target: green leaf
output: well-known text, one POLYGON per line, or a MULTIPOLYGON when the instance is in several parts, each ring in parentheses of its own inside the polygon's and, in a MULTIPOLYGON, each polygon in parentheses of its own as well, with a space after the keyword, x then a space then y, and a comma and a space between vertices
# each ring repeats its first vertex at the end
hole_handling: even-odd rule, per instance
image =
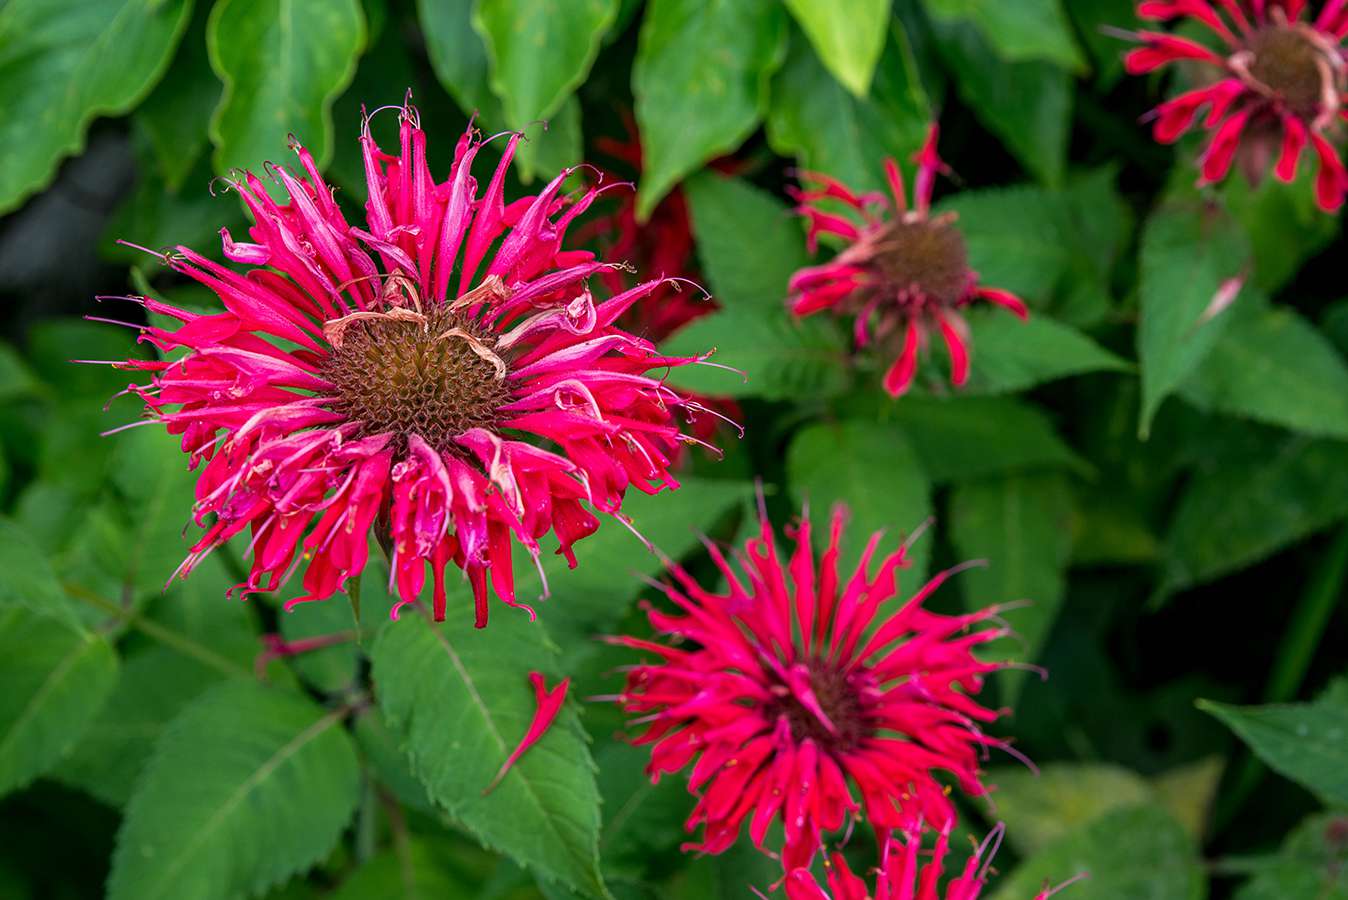
POLYGON ((682 823, 687 818, 690 801, 686 779, 673 775, 664 775, 658 784, 653 782, 644 770, 651 757, 647 748, 616 741, 604 746, 596 756, 605 813, 600 845, 605 871, 612 877, 622 873, 641 879, 659 856, 675 850, 684 838, 682 823))
POLYGON ((616 17, 618 0, 509 0, 476 0, 472 25, 482 37, 490 64, 492 89, 502 102, 507 126, 520 130, 533 120, 551 118, 585 78, 596 57, 603 37, 616 17))
POLYGON ((786 16, 776 0, 652 0, 644 15, 632 78, 636 116, 643 143, 643 171, 637 199, 637 216, 644 220, 671 188, 710 159, 734 150, 752 133, 767 110, 769 79, 785 58, 786 16))
POLYGON ((1000 58, 1008 62, 1040 60, 1071 69, 1083 69, 1084 62, 1072 36, 1072 30, 1059 0, 925 0, 926 9, 934 19, 943 22, 969 22, 976 26, 982 35, 993 47, 1000 58))
POLYGON ((955 80, 959 94, 988 129, 1004 141, 1007 147, 1036 178, 1052 188, 1063 184, 1072 102, 1072 78, 1066 70, 1050 64, 1036 61, 1007 63, 999 59, 985 37, 969 24, 933 22, 938 52, 955 80))
POLYGON ((42 387, 31 367, 9 343, 0 342, 0 402, 6 402, 40 393, 42 387))
MULTIPOLYGON (((1141 776, 1118 765, 1065 763, 1047 763, 1037 773, 1021 766, 1005 766, 989 771, 987 781, 996 785, 996 817, 1007 825, 1007 839, 1019 855, 1026 856, 1035 854, 1113 811, 1141 805, 1156 800, 1153 790, 1141 776)), ((1063 872, 1051 876, 1055 881, 1070 873, 1063 872)))
POLYGON ((1000 309, 975 309, 967 315, 971 336, 971 369, 965 390, 970 393, 996 394, 1022 391, 1041 383, 1095 371, 1125 371, 1130 367, 1125 361, 1104 349, 1082 333, 1042 313, 1032 314, 1028 321, 1023 321, 1000 309))
MULTIPOLYGON (((839 567, 849 572, 872 534, 883 529, 887 535, 878 547, 876 559, 898 548, 908 535, 925 526, 932 513, 930 486, 919 460, 902 431, 892 427, 861 422, 846 422, 838 424, 813 424, 800 431, 791 442, 786 457, 787 474, 797 501, 810 506, 821 541, 827 541, 827 516, 836 503, 846 503, 851 514, 839 567)), ((924 579, 932 541, 928 539, 914 542, 909 552, 912 592, 924 579)))
POLYGON ((179 438, 157 428, 138 428, 116 436, 112 461, 113 483, 117 489, 123 515, 129 520, 122 545, 124 553, 121 562, 126 584, 142 592, 160 592, 188 553, 195 536, 185 536, 195 501, 194 487, 197 474, 188 470, 188 458, 182 452, 179 438))
POLYGON ((482 37, 472 26, 474 4, 470 2, 442 2, 438 0, 417 0, 418 19, 426 42, 427 52, 437 78, 464 112, 480 111, 490 122, 505 122, 499 101, 491 92, 489 84, 489 61, 482 37))
POLYGON ((1293 437, 1271 447, 1262 459, 1210 459, 1191 477, 1166 534, 1162 566, 1161 597, 1246 567, 1348 515, 1348 444, 1293 437))
MULTIPOLYGON (((164 183, 173 193, 179 191, 208 145, 207 133, 211 112, 219 102, 222 86, 210 67, 208 55, 200 51, 204 44, 209 5, 198 3, 184 42, 187 49, 175 57, 164 78, 136 111, 134 119, 148 139, 164 183)), ((205 182, 197 186, 204 191, 205 182)))
POLYGON ((396 845, 393 849, 379 854, 358 868, 337 890, 326 896, 331 900, 390 900, 397 897, 407 900, 471 900, 482 895, 449 867, 444 848, 421 840, 413 839, 396 845))
POLYGON ((6 688, 0 692, 0 797, 54 768, 74 747, 101 709, 118 676, 118 660, 107 640, 60 615, 38 612, 27 605, 0 605, 0 680, 6 688))
POLYGON ((837 2, 820 4, 806 0, 786 0, 786 6, 809 39, 821 61, 843 86, 856 96, 863 98, 867 95, 875 69, 883 49, 890 12, 890 0, 841 0, 837 2))
POLYGON ((662 351, 675 356, 695 356, 715 348, 714 363, 742 370, 748 377, 712 366, 694 365, 672 370, 668 381, 677 388, 710 396, 757 397, 773 400, 795 400, 836 395, 847 387, 846 347, 838 331, 824 319, 794 320, 784 310, 778 315, 767 315, 753 308, 729 307, 698 319, 663 344, 662 351))
POLYGON ((1199 708, 1213 715, 1229 728, 1262 760, 1275 771, 1308 789, 1330 807, 1348 807, 1348 679, 1339 679, 1331 684, 1313 703, 1239 707, 1207 700, 1198 701, 1199 708))
POLYGON ((461 613, 435 625, 414 614, 384 626, 373 648, 374 681, 388 723, 401 737, 416 774, 433 798, 489 847, 505 852, 535 871, 592 895, 607 894, 598 868, 599 796, 586 736, 573 706, 564 707, 548 731, 517 763, 489 795, 483 793, 503 763, 527 731, 536 707, 528 673, 538 669, 554 682, 557 651, 541 626, 524 616, 497 614, 486 629, 474 629, 469 616, 461 613))
POLYGON ((79 0, 10 0, 0 8, 0 90, 6 98, 5 116, 0 124, 0 213, 8 212, 51 181, 62 158, 81 151, 89 124, 98 115, 121 115, 136 106, 161 78, 187 25, 191 0, 107 0, 95 4, 79 0))
POLYGON ((584 158, 581 102, 573 94, 549 120, 525 129, 528 138, 517 146, 517 157, 523 180, 527 184, 535 175, 550 180, 566 168, 580 164, 584 158))
POLYGON ((77 620, 73 610, 59 583, 46 555, 30 536, 29 530, 21 524, 0 516, 0 570, 6 574, 0 580, 0 609, 18 606, 74 624, 77 620))
POLYGON ((351 80, 366 39, 365 21, 358 0, 217 0, 207 25, 207 46, 212 67, 226 86, 210 122, 210 137, 215 146, 214 163, 218 172, 240 167, 260 172, 265 161, 288 160, 287 135, 292 134, 303 142, 320 166, 326 165, 332 154, 332 102, 351 80))
POLYGON ((1106 89, 1114 85, 1123 74, 1123 55, 1120 51, 1118 38, 1106 30, 1110 26, 1117 27, 1132 20, 1135 14, 1136 5, 1135 0, 1073 0, 1063 5, 1076 25, 1076 31, 1094 64, 1095 80, 1100 87, 1106 89))
POLYGON ((785 316, 788 279, 809 262, 799 218, 776 198, 740 179, 704 172, 691 177, 684 186, 697 243, 698 258, 716 300, 723 306, 754 309, 761 315, 785 316))
POLYGON ((1084 872, 1089 876, 1070 887, 1070 895, 1076 900, 1198 900, 1205 895, 1205 877, 1195 846, 1183 829, 1166 811, 1156 806, 1138 806, 1109 813, 1082 828, 1074 830, 1022 863, 1008 877, 999 881, 991 900, 1023 900, 1036 894, 1047 884, 1057 884, 1084 872))
POLYGON ((1153 776, 1149 780, 1159 800, 1194 839, 1200 842, 1204 836, 1225 768, 1225 760, 1222 756, 1212 755, 1153 776))
POLYGON ((1232 320, 1205 359, 1181 389, 1181 396, 1201 409, 1237 415, 1316 436, 1348 438, 1348 366, 1330 342, 1296 313, 1283 307, 1233 311, 1232 320))
POLYGON ((1231 316, 1220 314, 1203 319, 1222 285, 1239 272, 1244 256, 1241 238, 1230 221, 1212 209, 1190 204, 1165 206, 1150 217, 1142 232, 1139 267, 1140 322, 1137 337, 1143 392, 1139 431, 1144 438, 1162 401, 1186 380, 1216 343, 1231 316))
MULTIPOLYGON (((1004 616, 1018 637, 987 645, 987 659, 1023 658, 1025 662, 1037 662, 1064 599, 1067 567, 1072 545, 1073 500, 1065 477, 1057 474, 1027 474, 957 485, 951 499, 951 536, 962 558, 988 560, 988 567, 973 569, 959 577, 969 611, 998 604, 1030 601, 1027 607, 1007 611, 1004 616)), ((1002 673, 1003 702, 1014 708, 1027 672, 1015 668, 1002 673)))
POLYGON ((803 168, 833 175, 857 191, 885 189, 884 160, 888 157, 905 162, 924 142, 932 116, 907 36, 896 18, 891 24, 885 51, 878 64, 869 99, 858 99, 830 77, 808 45, 798 38, 791 40, 786 62, 772 83, 766 127, 769 144, 778 154, 795 157, 803 168))
POLYGON ((291 663, 299 675, 317 690, 327 693, 336 693, 352 686, 356 679, 359 653, 354 639, 358 628, 351 605, 340 595, 323 601, 303 603, 279 614, 280 631, 286 641, 292 642, 347 632, 352 638, 330 646, 303 652, 291 659, 291 663))
POLYGON ((354 747, 341 726, 346 710, 325 711, 298 695, 244 681, 223 683, 198 699, 169 725, 136 785, 120 829, 108 884, 108 900, 213 900, 260 893, 317 863, 333 848, 355 809, 360 776, 354 747))
POLYGON ((1334 217, 1325 215, 1316 204, 1313 183, 1316 176, 1315 167, 1303 165, 1295 182, 1289 185, 1276 178, 1264 178, 1258 187, 1251 187, 1245 178, 1226 179, 1221 186, 1226 206, 1248 236, 1254 261, 1253 284, 1265 292, 1274 292, 1295 276, 1302 265, 1325 247, 1339 233, 1339 224, 1334 217))
POLYGON ((1342 813, 1321 813, 1304 819, 1288 836, 1277 854, 1263 858, 1258 862, 1250 879, 1235 892, 1235 900, 1348 900, 1348 849, 1341 837, 1345 819, 1342 813))

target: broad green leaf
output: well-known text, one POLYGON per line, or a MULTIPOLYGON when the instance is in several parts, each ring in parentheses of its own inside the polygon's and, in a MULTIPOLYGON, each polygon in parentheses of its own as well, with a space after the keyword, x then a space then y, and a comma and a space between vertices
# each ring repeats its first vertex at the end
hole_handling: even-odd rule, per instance
POLYGON ((1196 847, 1180 825, 1165 810, 1151 804, 1109 812, 1083 828, 1075 829, 1016 867, 1008 876, 998 880, 990 900, 1024 900, 1042 890, 1045 884, 1057 884, 1084 872, 1089 875, 1068 890, 1073 900, 1199 900, 1205 896, 1205 878, 1196 847))
POLYGON ((1341 354, 1348 354, 1348 300, 1341 299, 1331 304, 1324 312, 1321 318, 1320 329, 1341 354))
POLYGON ((386 723, 382 710, 377 706, 373 706, 358 714, 353 731, 371 776, 391 791, 401 804, 434 816, 438 813, 425 788, 413 773, 410 760, 399 744, 400 739, 386 723))
POLYGON ((685 779, 677 775, 664 775, 657 785, 644 770, 650 758, 648 749, 625 742, 614 741, 605 745, 596 755, 599 773, 599 784, 604 802, 604 821, 599 843, 605 871, 611 877, 620 874, 641 878, 660 855, 676 850, 684 835, 682 825, 688 814, 690 800, 685 779))
POLYGON ((118 659, 106 639, 59 615, 39 612, 27 605, 9 605, 0 605, 0 681, 5 687, 0 693, 0 797, 54 768, 74 747, 99 712, 118 678, 118 659))
POLYGON ((1088 471, 1089 466, 1060 438, 1048 416, 1036 407, 1009 397, 955 395, 942 398, 914 395, 892 405, 885 418, 902 428, 931 482, 962 481, 994 474, 1030 469, 1059 468, 1088 471))
POLYGON ((1194 839, 1201 843, 1225 768, 1225 760, 1222 756, 1212 755, 1153 776, 1149 780, 1159 800, 1194 839))
POLYGON ((259 893, 314 865, 333 848, 355 809, 359 785, 359 770, 354 747, 343 729, 344 709, 325 711, 300 695, 240 680, 222 684, 196 700, 168 726, 137 783, 119 832, 108 884, 108 900, 212 900, 259 893))
MULTIPOLYGON (((303 641, 330 636, 343 637, 334 645, 305 651, 292 658, 291 663, 301 678, 318 690, 328 693, 336 693, 353 685, 356 679, 359 654, 355 639, 358 629, 351 606, 343 596, 335 596, 323 601, 303 603, 278 614, 281 634, 289 642, 303 641)), ((367 580, 374 580, 373 571, 367 580)))
MULTIPOLYGON (((1082 829, 1110 812, 1152 802, 1156 796, 1144 778, 1120 765, 1064 763, 1045 764, 1038 772, 1019 766, 1002 766, 987 772, 987 782, 995 785, 996 817, 1007 825, 1007 839, 1021 857, 1036 854, 1055 842, 1082 829)), ((1070 874, 1065 872, 1051 876, 1056 879, 1070 874)))
MULTIPOLYGON (((849 573, 872 534, 883 529, 887 534, 877 550, 876 560, 897 548, 907 537, 927 525, 932 512, 929 481, 915 452, 899 428, 862 422, 808 425, 794 437, 787 451, 786 468, 797 502, 809 505, 820 544, 828 540, 827 521, 834 504, 845 503, 851 512, 838 567, 849 573)), ((932 542, 929 537, 914 541, 907 556, 911 562, 904 595, 911 595, 924 580, 932 542)))
POLYGON ((1170 523, 1163 551, 1161 597, 1246 567, 1348 515, 1348 444, 1294 437, 1270 447, 1264 458, 1227 460, 1218 457, 1208 461, 1191 477, 1170 523))
POLYGON ((84 0, 10 0, 0 8, 0 89, 7 101, 0 132, 0 214, 9 211, 50 182, 62 157, 81 152, 89 123, 99 115, 120 115, 135 107, 163 75, 188 22, 192 0, 105 0, 93 4, 84 0))
POLYGON ((551 118, 584 79, 594 61, 603 37, 616 17, 618 0, 476 0, 472 24, 483 40, 490 64, 492 90, 501 99, 507 126, 520 130, 533 120, 551 118))
POLYGON ((333 134, 331 111, 332 100, 350 83, 366 39, 365 21, 358 0, 217 0, 207 26, 207 47, 212 67, 226 86, 210 122, 210 137, 215 146, 214 163, 219 173, 238 167, 260 172, 265 161, 288 161, 287 135, 300 139, 321 167, 331 158, 333 134))
POLYGON ((704 172, 691 177, 684 186, 691 213, 693 231, 697 239, 698 258, 715 299, 723 306, 756 310, 762 316, 785 316, 789 277, 809 263, 800 221, 781 201, 740 179, 704 172))
POLYGON ((1024 322, 1002 309, 975 309, 967 315, 971 336, 971 369, 965 390, 971 393, 995 394, 1021 391, 1041 383, 1095 371, 1127 371, 1128 363, 1101 347, 1084 334, 1042 313, 1034 313, 1024 322))
POLYGON ((584 157, 581 103, 574 95, 567 98, 562 107, 546 122, 540 122, 525 129, 527 140, 520 143, 516 151, 523 183, 529 183, 535 175, 550 180, 564 169, 580 164, 584 157))
POLYGON ((1283 306, 1236 312, 1213 348, 1180 390, 1182 397, 1202 409, 1237 415, 1316 436, 1348 438, 1348 366, 1330 342, 1296 313, 1283 306))
POLYGON ((47 556, 31 537, 26 527, 5 517, 0 517, 0 571, 5 574, 0 580, 0 608, 21 607, 74 624, 76 620, 74 612, 59 583, 47 556))
POLYGON ((1303 164, 1295 183, 1287 184, 1276 178, 1264 178, 1258 187, 1251 187, 1245 178, 1227 178, 1222 185, 1222 193, 1227 207, 1248 236, 1253 257, 1253 284, 1265 292, 1274 292, 1296 275, 1302 264, 1324 248, 1339 233, 1339 224, 1334 217, 1325 215, 1316 204, 1313 184, 1319 167, 1303 164))
POLYGON ((817 3, 810 0, 786 0, 786 6, 810 41, 823 64, 853 95, 864 98, 868 93, 873 75, 884 45, 891 5, 890 0, 840 0, 828 3, 817 3))
POLYGON ((1235 892, 1235 900, 1348 900, 1348 847, 1342 839, 1343 830, 1348 821, 1342 813, 1321 813, 1307 818, 1296 827, 1283 843, 1276 855, 1260 858, 1250 879, 1235 892))
MULTIPOLYGON (((211 69, 207 54, 202 51, 205 39, 205 26, 211 6, 198 2, 184 41, 185 51, 176 55, 165 76, 135 112, 134 120, 149 140, 160 175, 170 191, 179 192, 208 145, 207 133, 211 112, 218 102, 223 87, 211 69)), ((195 187, 205 191, 205 181, 195 187)))
POLYGON ((943 22, 969 22, 975 25, 990 44, 994 47, 998 57, 1008 62, 1040 60, 1071 69, 1080 69, 1085 65, 1072 37, 1072 30, 1059 0, 925 0, 925 7, 933 18, 943 22))
POLYGON ((458 2, 443 2, 439 0, 417 0, 418 20, 426 42, 427 53, 437 78, 461 109, 469 113, 480 111, 489 121, 504 122, 499 100, 491 92, 489 85, 489 61, 482 37, 472 26, 474 3, 469 0, 458 2))
POLYGON ((960 96, 989 129, 1006 143, 1007 147, 1038 180, 1051 187, 1061 186, 1064 178, 1072 99, 1072 77, 1067 71, 1052 64, 1037 61, 1007 62, 1000 60, 984 36, 970 24, 934 22, 933 28, 939 53, 955 81, 960 96))
POLYGON ((1095 82, 1103 88, 1112 87, 1123 74, 1123 54, 1120 50, 1119 39, 1105 29, 1112 27, 1124 27, 1119 24, 1133 21, 1136 8, 1136 0, 1071 0, 1063 4, 1067 12, 1076 24, 1076 30, 1086 50, 1092 58, 1095 82))
POLYGON ((683 177, 714 157, 734 150, 752 133, 767 110, 769 80, 784 58, 786 39, 786 15, 776 0, 652 0, 644 14, 632 80, 636 116, 643 143, 643 171, 637 199, 637 217, 644 219, 683 177))
POLYGON ((188 457, 181 451, 180 438, 157 428, 138 428, 111 438, 116 442, 112 460, 112 480, 117 490, 122 512, 129 522, 124 536, 122 566, 127 584, 142 592, 160 592, 187 554, 196 536, 184 534, 190 523, 195 500, 194 487, 197 474, 188 470, 188 457))
POLYGON ((849 384, 845 344, 833 324, 819 317, 796 321, 783 310, 779 315, 766 315, 758 309, 730 307, 696 320, 664 344, 661 350, 675 356, 694 356, 715 349, 713 363, 741 370, 745 375, 712 366, 694 365, 673 369, 668 380, 675 387, 710 396, 757 397, 773 400, 799 400, 837 395, 849 384))
POLYGON ((586 736, 573 706, 564 707, 544 737, 521 758, 493 791, 483 794, 502 764, 525 734, 536 707, 528 673, 539 669, 554 683, 557 652, 541 625, 522 616, 496 613, 487 629, 475 630, 468 614, 450 615, 446 622, 433 624, 412 613, 384 626, 373 648, 374 678, 381 707, 411 758, 414 771, 433 798, 487 846, 504 852, 537 872, 592 895, 606 895, 598 864, 600 801, 586 736))
POLYGON ((803 168, 830 174, 857 191, 885 189, 884 160, 889 157, 904 163, 921 147, 933 117, 906 34, 896 19, 890 26, 885 50, 877 67, 869 98, 859 100, 831 78, 805 41, 793 37, 785 64, 772 82, 770 103, 765 124, 768 140, 775 152, 796 158, 803 168))
MULTIPOLYGON (((1066 570, 1072 547, 1073 500, 1065 477, 1058 474, 1024 474, 957 485, 951 499, 950 527, 953 540, 962 558, 988 560, 988 566, 963 573, 959 581, 969 611, 999 604, 1029 601, 1026 607, 1006 611, 1003 615, 1018 637, 988 645, 987 659, 1023 658, 1024 662, 1036 662, 1057 617, 1066 591, 1066 570)), ((1013 668, 1002 673, 1003 702, 1014 708, 1027 672, 1013 668)))
POLYGON ((1332 684, 1312 703, 1240 707, 1206 700, 1199 700, 1199 707, 1216 717, 1228 727, 1262 760, 1273 770, 1305 787, 1332 807, 1348 807, 1348 680, 1340 679, 1332 684))
POLYGON ((467 900, 481 896, 480 892, 450 866, 444 848, 412 838, 411 841, 395 842, 395 846, 364 863, 345 879, 337 890, 326 896, 331 900, 390 900, 397 897, 406 900, 467 900))
POLYGON ((1137 338, 1143 393, 1139 432, 1145 438, 1160 403, 1184 382, 1216 344, 1231 316, 1221 313, 1205 317, 1224 282, 1238 274, 1244 259, 1241 237, 1219 212, 1191 202, 1161 207, 1145 224, 1141 239, 1139 268, 1140 321, 1137 338))

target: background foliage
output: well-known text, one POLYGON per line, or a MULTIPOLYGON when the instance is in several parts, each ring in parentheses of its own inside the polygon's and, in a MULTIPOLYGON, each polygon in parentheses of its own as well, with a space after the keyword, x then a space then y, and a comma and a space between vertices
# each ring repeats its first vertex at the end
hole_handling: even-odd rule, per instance
POLYGON ((484 633, 454 611, 441 627, 391 627, 377 570, 351 605, 335 600, 278 615, 280 598, 227 601, 239 554, 219 553, 188 582, 162 587, 181 559, 192 484, 173 440, 147 429, 95 437, 137 415, 121 373, 68 362, 139 354, 129 332, 75 318, 98 310, 93 294, 151 290, 187 307, 209 300, 113 241, 214 247, 217 228, 244 220, 234 198, 210 193, 212 174, 285 157, 287 132, 301 134, 349 200, 363 196, 357 137, 361 105, 399 104, 408 85, 442 155, 475 109, 485 130, 525 129, 524 178, 597 156, 595 138, 625 139, 629 109, 645 149, 635 202, 644 216, 676 189, 689 203, 699 269, 721 308, 672 337, 670 349, 706 349, 752 374, 747 382, 710 368, 683 373, 681 386, 738 400, 748 435, 721 434, 726 460, 695 459, 679 493, 629 503, 639 528, 670 555, 698 564, 696 531, 732 538, 759 475, 776 514, 850 500, 857 529, 906 534, 934 515, 912 574, 972 556, 991 561, 943 592, 950 607, 1032 598, 1009 616, 1020 640, 1002 649, 1048 668, 1048 681, 1011 672, 993 686, 1017 712, 1004 723, 1043 775, 995 757, 996 808, 969 807, 968 823, 1008 822, 1000 898, 1028 898, 1042 882, 1089 870, 1074 899, 1348 897, 1348 692, 1343 591, 1348 552, 1348 326, 1338 221, 1315 211, 1307 183, 1193 189, 1192 146, 1158 149, 1137 122, 1164 86, 1120 77, 1120 45, 1099 26, 1133 24, 1129 0, 418 0, 9 0, 0 6, 0 289, 6 302, 0 380, 0 896, 135 898, 743 897, 777 877, 771 862, 739 849, 713 859, 680 855, 681 824, 692 804, 676 778, 649 785, 611 707, 571 701, 551 731, 490 797, 479 791, 523 732, 533 709, 527 671, 574 678, 573 698, 613 692, 622 659, 591 636, 643 626, 633 603, 658 565, 624 529, 610 525, 577 547, 581 568, 555 577, 538 625, 498 610, 484 633), (951 396, 938 376, 896 404, 880 394, 875 360, 849 357, 843 331, 823 319, 794 324, 782 312, 786 278, 807 260, 802 230, 781 201, 792 165, 826 171, 862 188, 880 187, 884 156, 908 157, 938 110, 956 180, 939 204, 957 213, 984 282, 1018 291, 1035 310, 1030 323, 973 314, 975 361, 969 389, 951 396), (354 640, 293 659, 258 660, 260 634, 290 638, 345 632, 354 640), (1242 273, 1249 281, 1229 313, 1193 328, 1219 284, 1242 273))

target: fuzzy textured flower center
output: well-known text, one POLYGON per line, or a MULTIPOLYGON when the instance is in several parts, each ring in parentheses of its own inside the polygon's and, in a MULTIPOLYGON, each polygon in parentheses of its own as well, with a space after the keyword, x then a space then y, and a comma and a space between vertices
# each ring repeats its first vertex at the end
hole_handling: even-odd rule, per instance
POLYGON ((833 727, 829 728, 816 714, 789 690, 769 709, 769 719, 775 721, 778 715, 785 715, 793 737, 798 743, 810 738, 822 749, 836 752, 854 749, 873 734, 875 730, 866 706, 861 697, 854 676, 850 677, 834 664, 814 659, 808 665, 810 672, 810 686, 821 709, 833 727))
POLYGON ((422 319, 381 317, 354 322, 344 329, 323 366, 323 376, 337 387, 333 409, 362 424, 361 436, 393 432, 403 449, 410 434, 416 434, 440 452, 454 452, 453 438, 474 427, 494 427, 500 419, 500 407, 510 400, 510 388, 492 361, 474 349, 487 347, 482 330, 459 313, 441 309, 428 312, 422 319))
POLYGON ((951 220, 941 217, 933 220, 910 222, 896 221, 890 225, 875 245, 875 264, 881 275, 898 292, 916 288, 931 301, 944 305, 954 305, 964 298, 969 289, 971 277, 964 238, 951 220))
POLYGON ((1326 96, 1335 93, 1333 69, 1323 50, 1297 27, 1273 25, 1256 31, 1250 38, 1248 50, 1254 56, 1249 68, 1249 75, 1279 96, 1292 112, 1308 120, 1316 117, 1326 96))

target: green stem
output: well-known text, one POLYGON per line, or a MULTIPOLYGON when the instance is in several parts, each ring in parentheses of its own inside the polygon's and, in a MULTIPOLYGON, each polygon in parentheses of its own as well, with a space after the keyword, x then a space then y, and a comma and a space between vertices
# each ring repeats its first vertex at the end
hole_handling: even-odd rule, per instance
POLYGON ((64 583, 63 588, 68 595, 122 621, 126 624, 164 645, 228 676, 250 678, 254 676, 247 669, 192 639, 123 607, 95 592, 73 583, 64 583))

